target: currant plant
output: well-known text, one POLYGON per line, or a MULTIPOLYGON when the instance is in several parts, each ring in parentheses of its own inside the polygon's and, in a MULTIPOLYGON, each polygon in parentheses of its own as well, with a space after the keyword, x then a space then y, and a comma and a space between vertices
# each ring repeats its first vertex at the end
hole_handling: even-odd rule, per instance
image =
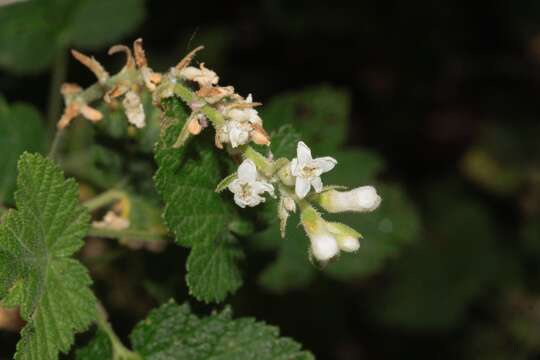
MULTIPOLYGON (((90 290, 91 281, 85 267, 72 256, 82 246, 85 235, 117 238, 131 246, 144 246, 151 250, 160 250, 169 229, 179 245, 191 248, 187 263, 187 285, 193 297, 205 302, 220 302, 240 287, 242 280, 239 262, 245 257, 239 239, 254 232, 253 217, 261 217, 271 224, 275 218, 284 244, 297 242, 295 237, 289 239, 287 223, 291 215, 297 214, 309 246, 303 248, 304 257, 319 265, 339 263, 340 254, 359 251, 362 234, 340 221, 327 220, 323 214, 372 212, 380 206, 382 199, 372 185, 349 188, 338 185, 324 185, 323 180, 339 163, 333 156, 321 156, 300 138, 291 123, 268 133, 252 95, 240 96, 232 86, 220 86, 218 75, 203 64, 192 66, 193 58, 203 47, 196 48, 166 72, 160 73, 149 67, 140 38, 131 48, 121 45, 110 47, 109 54, 122 53, 126 59, 125 67, 111 76, 97 60, 73 49, 72 55, 96 75, 97 82, 86 88, 70 83, 62 84, 61 91, 65 105, 48 158, 25 152, 18 160, 17 188, 14 198, 17 210, 7 210, 0 226, 0 298, 4 307, 18 306, 25 322, 15 359, 56 359, 60 352, 68 352, 76 334, 95 322, 99 329, 95 339, 85 348, 77 351, 77 359, 119 359, 240 359, 308 359, 313 357, 292 340, 280 337, 276 329, 250 319, 232 319, 230 308, 201 320, 193 315, 187 305, 165 304, 137 326, 131 336, 133 351, 122 344, 107 321, 106 312, 90 290), (114 134, 114 112, 120 109, 125 114, 131 134, 149 149, 148 132, 160 132, 153 151, 157 169, 153 181, 164 203, 163 216, 166 227, 159 222, 159 211, 142 203, 135 194, 113 187, 104 174, 88 165, 80 175, 98 180, 108 190, 79 205, 77 184, 71 179, 66 180, 62 170, 54 161, 64 140, 77 139, 76 131, 69 132, 74 119, 83 118, 98 127, 103 126, 114 134), (91 222, 90 211, 104 216, 91 222)), ((70 169, 75 158, 61 163, 63 169, 70 169)))

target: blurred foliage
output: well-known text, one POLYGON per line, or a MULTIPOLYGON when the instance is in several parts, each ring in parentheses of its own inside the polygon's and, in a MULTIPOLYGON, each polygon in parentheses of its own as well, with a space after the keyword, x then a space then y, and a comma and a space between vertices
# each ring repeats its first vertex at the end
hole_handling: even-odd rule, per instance
MULTIPOLYGON (((12 73, 0 74, 0 89, 10 102, 18 98, 32 101, 41 111, 46 98, 40 77, 30 85, 19 74, 44 70, 60 52, 72 46, 88 49, 108 46, 129 36, 129 40, 143 36, 151 65, 164 70, 196 44, 207 45, 198 59, 219 72, 223 84, 233 84, 241 94, 254 93, 255 101, 262 101, 261 114, 273 138, 273 155, 295 155, 294 140, 300 138, 312 145, 314 156, 332 155, 340 162, 334 171, 322 176, 325 184, 373 184, 381 189, 384 198, 380 210, 371 214, 346 214, 343 219, 365 235, 358 254, 347 254, 320 270, 307 259, 308 242, 295 214, 290 217, 286 240, 279 237, 278 224, 270 223, 276 208, 270 201, 253 219, 241 212, 224 231, 233 233, 246 255, 241 264, 245 286, 230 299, 236 313, 256 316, 279 326, 322 359, 393 359, 398 357, 456 359, 535 359, 539 354, 540 233, 540 137, 538 101, 540 54, 540 11, 536 0, 509 2, 362 2, 352 6, 345 1, 298 3, 283 0, 230 4, 169 3, 134 1, 49 1, 41 0, 0 7, 0 65, 12 73), (99 7, 109 9, 97 16, 91 14, 99 7)), ((120 185, 144 204, 131 215, 150 220, 163 205, 150 177, 157 168, 150 154, 159 132, 157 114, 150 114, 150 126, 141 132, 127 126, 122 112, 114 106, 100 108, 106 119, 96 128, 78 119, 66 136, 60 162, 64 170, 84 183, 90 194, 120 185)), ((112 321, 124 338, 151 307, 172 296, 183 302, 187 297, 184 266, 189 253, 175 245, 160 253, 130 252, 118 244, 90 241, 81 258, 90 264, 98 292, 111 310, 112 321)), ((8 142, 10 151, 0 151, 0 162, 7 170, 18 152, 44 143, 41 117, 27 105, 4 103, 0 103, 0 147, 8 142), (15 150, 10 132, 23 132, 30 141, 15 150), (30 123, 28 134, 18 126, 30 123)), ((16 338, 0 331, 0 359, 13 353, 16 338)), ((75 69, 73 78, 84 78, 86 69, 75 69)), ((0 171, 1 185, 14 173, 0 171)), ((209 308, 197 303, 194 310, 209 308)))
POLYGON ((24 151, 37 152, 42 152, 44 148, 46 135, 41 116, 37 110, 31 105, 20 103, 10 105, 0 96, 0 188, 0 204, 13 205, 13 192, 15 188, 15 182, 17 174, 17 162, 19 157, 24 151))
POLYGON ((38 0, 36 1, 25 1, 0 7, 0 65, 16 72, 22 73, 35 72, 47 68, 57 55, 71 46, 87 49, 94 49, 108 45, 131 33, 141 22, 144 16, 144 0, 54 0, 48 1, 38 0))

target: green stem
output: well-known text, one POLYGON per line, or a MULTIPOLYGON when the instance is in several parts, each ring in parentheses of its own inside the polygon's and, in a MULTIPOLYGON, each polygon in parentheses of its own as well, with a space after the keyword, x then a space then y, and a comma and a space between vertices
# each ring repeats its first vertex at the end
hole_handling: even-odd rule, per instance
POLYGON ((91 236, 104 238, 123 239, 128 238, 140 240, 145 241, 154 241, 163 240, 162 234, 152 232, 136 230, 132 230, 128 229, 120 230, 108 228, 93 227, 88 231, 88 236, 91 236))
POLYGON ((243 153, 243 157, 251 160, 262 173, 268 177, 272 176, 273 169, 272 162, 265 157, 250 146, 246 146, 243 153))
POLYGON ((107 314, 102 304, 98 302, 97 309, 97 316, 96 323, 99 329, 107 334, 111 342, 113 349, 113 360, 142 360, 141 356, 125 347, 112 328, 110 324, 107 319, 107 314))
POLYGON ((50 129, 54 129, 59 118, 62 105, 62 100, 60 90, 61 85, 65 82, 67 71, 67 61, 68 53, 62 48, 57 54, 53 65, 50 83, 47 113, 47 118, 50 129))
POLYGON ((99 208, 103 207, 112 203, 112 202, 120 200, 126 196, 126 193, 120 190, 115 189, 111 189, 91 199, 84 202, 83 205, 89 209, 89 211, 93 211, 99 208))
POLYGON ((65 129, 58 129, 56 132, 52 142, 50 150, 48 156, 49 159, 54 160, 55 157, 60 148, 60 144, 63 138, 65 129))
MULTIPOLYGON (((200 110, 213 124, 216 129, 222 127, 225 122, 225 120, 222 114, 210 105, 204 105, 200 110)), ((192 90, 182 84, 175 84, 174 91, 175 95, 179 96, 188 106, 195 101, 200 100, 198 96, 193 93, 192 90)))

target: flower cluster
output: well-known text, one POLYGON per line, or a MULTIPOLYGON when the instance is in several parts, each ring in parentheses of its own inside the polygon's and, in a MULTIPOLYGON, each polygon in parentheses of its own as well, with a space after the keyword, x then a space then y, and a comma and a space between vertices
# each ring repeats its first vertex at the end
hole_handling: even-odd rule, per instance
POLYGON ((347 212, 367 212, 375 210, 382 201, 373 186, 364 186, 348 191, 341 191, 335 186, 324 186, 321 177, 337 165, 337 160, 329 156, 313 158, 310 148, 302 141, 298 142, 296 157, 292 159, 267 157, 253 149, 249 144, 270 145, 270 137, 263 127, 263 122, 256 108, 262 104, 253 101, 251 94, 246 97, 237 94, 232 86, 220 86, 218 74, 201 63, 198 67, 189 65, 201 47, 194 49, 176 65, 163 74, 154 71, 148 65, 142 45, 142 40, 138 39, 133 43, 133 53, 127 46, 117 45, 110 49, 109 54, 124 52, 127 60, 123 70, 111 77, 96 60, 73 50, 74 57, 86 66, 96 75, 98 82, 85 90, 74 84, 64 84, 62 91, 66 105, 65 111, 57 127, 64 129, 78 114, 94 122, 100 121, 103 115, 88 104, 101 98, 108 104, 118 106, 117 99, 124 97, 121 102, 129 122, 137 128, 145 127, 145 114, 140 95, 143 90, 151 93, 154 104, 158 106, 164 98, 177 96, 192 110, 174 146, 181 147, 189 137, 199 135, 205 128, 213 127, 215 131, 215 146, 235 156, 242 155, 243 160, 235 173, 228 176, 218 185, 216 191, 227 189, 233 194, 235 203, 241 208, 254 207, 264 202, 268 196, 278 200, 277 216, 280 220, 281 236, 285 236, 288 215, 300 209, 301 222, 311 242, 311 253, 316 260, 325 262, 338 255, 340 251, 351 252, 359 250, 361 234, 344 224, 324 220, 319 211, 324 210, 330 213, 347 212))

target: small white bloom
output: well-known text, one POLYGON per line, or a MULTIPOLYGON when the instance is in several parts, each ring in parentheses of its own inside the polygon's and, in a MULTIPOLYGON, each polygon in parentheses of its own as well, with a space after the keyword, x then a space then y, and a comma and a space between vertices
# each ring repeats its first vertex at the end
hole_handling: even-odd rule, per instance
POLYGON ((378 208, 382 200, 373 186, 362 186, 346 192, 342 192, 334 190, 329 190, 321 195, 320 204, 326 210, 333 213, 338 212, 352 211, 359 212, 370 212, 378 208))
POLYGON ((145 126, 145 116, 144 109, 138 94, 132 91, 126 92, 126 94, 122 103, 124 107, 125 111, 127 117, 129 122, 134 125, 138 128, 141 128, 145 126))
POLYGON ((326 261, 332 258, 338 254, 339 250, 338 244, 336 239, 329 233, 324 231, 321 231, 310 238, 311 242, 311 248, 313 256, 317 259, 321 261, 326 261))
POLYGON ((233 148, 246 144, 249 140, 250 132, 252 128, 250 124, 245 122, 241 122, 234 120, 228 120, 218 131, 219 139, 221 143, 230 143, 233 148))
POLYGON ((304 142, 300 141, 297 146, 297 158, 292 159, 290 166, 291 174, 296 178, 295 183, 295 193, 300 198, 304 198, 310 190, 311 186, 318 192, 322 191, 323 186, 320 175, 333 169, 337 162, 334 158, 330 157, 312 158, 311 151, 304 142))
POLYGON ((228 187, 230 191, 234 193, 234 199, 237 205, 243 208, 247 206, 253 207, 266 200, 260 195, 267 192, 272 195, 274 191, 273 185, 263 180, 262 181, 257 179, 258 176, 256 167, 252 160, 246 159, 241 164, 238 169, 238 178, 231 182, 228 187))

